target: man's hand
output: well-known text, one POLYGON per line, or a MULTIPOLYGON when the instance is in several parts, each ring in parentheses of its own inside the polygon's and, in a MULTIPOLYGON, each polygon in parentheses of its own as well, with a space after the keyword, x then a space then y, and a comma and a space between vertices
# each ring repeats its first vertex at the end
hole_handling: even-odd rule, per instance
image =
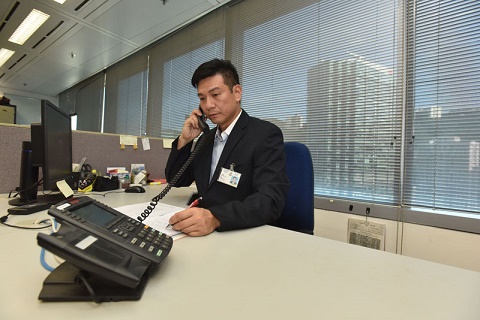
POLYGON ((209 210, 202 208, 195 207, 193 208, 189 208, 182 211, 176 213, 170 218, 169 222, 173 229, 177 231, 180 231, 190 236, 202 236, 207 235, 211 233, 220 226, 220 222, 209 210))
POLYGON ((195 108, 192 112, 189 118, 186 119, 183 126, 182 131, 179 137, 177 148, 180 149, 194 139, 199 136, 202 130, 199 124, 198 116, 202 115, 201 111, 195 108))

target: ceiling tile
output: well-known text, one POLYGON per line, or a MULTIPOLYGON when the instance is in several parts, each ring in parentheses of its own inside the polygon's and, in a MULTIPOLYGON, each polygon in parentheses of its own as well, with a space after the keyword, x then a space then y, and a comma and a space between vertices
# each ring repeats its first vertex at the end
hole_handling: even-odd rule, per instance
POLYGON ((49 95, 56 95, 95 73, 104 69, 182 26, 230 0, 168 0, 164 6, 161 0, 69 0, 63 5, 50 0, 0 0, 0 48, 7 48, 16 52, 0 69, 0 88, 7 93, 9 88, 18 91, 49 95), (50 18, 40 27, 24 45, 16 45, 7 40, 30 11, 35 8, 49 14, 50 18))

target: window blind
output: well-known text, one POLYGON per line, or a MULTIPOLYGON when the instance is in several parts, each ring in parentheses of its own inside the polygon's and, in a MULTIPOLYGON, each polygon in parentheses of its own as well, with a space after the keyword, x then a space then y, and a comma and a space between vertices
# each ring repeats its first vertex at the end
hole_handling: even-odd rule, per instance
POLYGON ((184 121, 199 104, 196 89, 191 86, 191 78, 196 68, 203 62, 216 58, 224 58, 224 10, 216 10, 161 42, 150 50, 149 79, 148 135, 166 138, 175 138, 180 134, 184 121))
POLYGON ((147 81, 148 77, 148 56, 146 50, 137 53, 125 59, 106 70, 106 84, 104 132, 111 133, 118 133, 141 136, 146 134, 147 101, 148 85, 147 81))
POLYGON ((59 94, 59 108, 64 111, 68 114, 72 114, 75 113, 75 97, 76 93, 75 86, 64 91, 59 94))
POLYGON ((98 132, 102 132, 102 123, 104 92, 104 81, 105 73, 101 72, 79 83, 73 87, 63 92, 59 96, 59 102, 60 108, 69 114, 77 113, 77 129, 80 130, 98 132))
MULTIPOLYGON (((179 134, 184 120, 198 103, 195 89, 190 86, 191 75, 199 64, 216 57, 230 59, 238 69, 243 89, 242 107, 251 115, 271 121, 281 128, 287 141, 305 142, 312 153, 315 170, 315 204, 317 208, 363 214, 372 207, 380 209, 370 213, 374 216, 479 233, 480 219, 470 219, 480 213, 480 118, 479 114, 480 76, 480 1, 378 0, 374 1, 246 0, 231 2, 171 35, 148 50, 139 63, 129 60, 119 62, 118 67, 107 70, 107 112, 105 118, 106 132, 128 133, 125 115, 132 110, 145 112, 145 91, 148 86, 148 115, 140 121, 141 131, 153 136, 174 138, 179 134), (127 85, 118 85, 127 78, 127 85), (133 97, 137 104, 128 102, 133 97)), ((60 104, 75 101, 76 91, 60 95, 60 104)))
POLYGON ((399 45, 401 33, 398 21, 399 9, 396 1, 271 1, 243 1, 232 7, 227 20, 231 31, 231 46, 227 52, 234 64, 240 67, 241 79, 244 90, 242 106, 250 115, 269 120, 280 126, 287 141, 297 141, 307 144, 312 154, 315 171, 315 195, 329 198, 352 199, 378 203, 399 204, 402 102, 402 57, 399 45))
POLYGON ((103 111, 104 84, 105 74, 101 73, 92 79, 86 84, 84 86, 80 87, 76 95, 77 130, 100 132, 102 131, 103 111))
POLYGON ((480 213, 480 67, 480 1, 432 1, 418 0, 409 2, 408 21, 408 92, 407 137, 404 202, 408 206, 429 209, 480 213))

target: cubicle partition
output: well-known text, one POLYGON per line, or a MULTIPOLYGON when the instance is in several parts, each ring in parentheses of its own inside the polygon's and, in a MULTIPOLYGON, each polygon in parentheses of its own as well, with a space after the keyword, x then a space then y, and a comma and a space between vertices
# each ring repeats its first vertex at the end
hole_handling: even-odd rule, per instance
MULTIPOLYGON (((73 147, 73 162, 80 162, 83 157, 87 157, 86 162, 93 168, 105 175, 107 167, 125 167, 129 171, 132 164, 144 164, 152 179, 160 179, 165 178, 164 171, 166 163, 170 150, 164 147, 163 140, 158 138, 142 137, 133 138, 137 142, 136 146, 127 144, 122 145, 120 142, 121 135, 115 134, 109 134, 80 131, 73 131, 72 137, 73 147), (146 145, 142 142, 142 138, 147 138, 146 145)), ((22 125, 18 125, 0 124, 0 193, 7 193, 19 186, 22 141, 30 141, 30 126, 22 125)))

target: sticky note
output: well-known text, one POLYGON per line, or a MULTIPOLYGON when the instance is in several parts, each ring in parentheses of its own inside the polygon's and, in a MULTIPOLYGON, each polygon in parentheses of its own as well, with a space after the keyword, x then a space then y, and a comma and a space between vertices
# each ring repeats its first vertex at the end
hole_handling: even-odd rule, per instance
POLYGON ((66 182, 65 180, 60 180, 62 181, 57 181, 56 184, 58 188, 66 198, 67 198, 73 195, 74 193, 72 189, 70 187, 66 182))
POLYGON ((133 145, 131 146, 137 145, 137 136, 125 135, 121 135, 120 138, 120 142, 121 146, 122 144, 126 146, 127 145, 133 145))
POLYGON ((171 139, 163 138, 163 147, 166 149, 171 149, 172 144, 174 140, 175 139, 171 139))

